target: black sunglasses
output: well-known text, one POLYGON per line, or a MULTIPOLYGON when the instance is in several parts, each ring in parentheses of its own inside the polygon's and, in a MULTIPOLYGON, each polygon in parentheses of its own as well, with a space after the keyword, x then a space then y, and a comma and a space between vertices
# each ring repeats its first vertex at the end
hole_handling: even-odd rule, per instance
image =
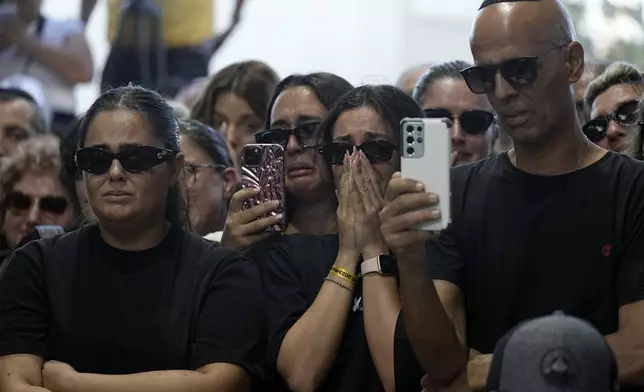
POLYGON ((607 115, 592 120, 583 125, 582 129, 587 138, 595 144, 607 136, 610 121, 614 121, 621 126, 627 127, 644 124, 640 117, 641 113, 641 105, 639 101, 635 100, 631 100, 620 104, 615 111, 607 115))
POLYGON ((285 148, 292 134, 296 139, 302 148, 316 147, 319 143, 317 131, 321 121, 312 122, 301 124, 292 129, 286 129, 276 128, 263 131, 256 134, 255 135, 256 142, 262 144, 279 144, 285 148))
POLYGON ((323 158, 328 164, 335 165, 343 165, 344 156, 353 152, 354 147, 363 152, 370 163, 380 163, 388 161, 392 158, 394 150, 395 151, 399 148, 389 141, 381 140, 377 140, 373 141, 367 141, 358 146, 344 142, 332 142, 327 144, 322 148, 319 151, 323 158))
POLYGON ((463 111, 460 115, 456 116, 448 110, 440 108, 432 108, 428 109, 424 109, 425 118, 432 118, 445 119, 448 127, 452 128, 454 119, 458 117, 462 129, 467 133, 473 135, 479 135, 485 133, 494 120, 494 114, 484 110, 471 110, 463 111))
POLYGON ((25 211, 30 209, 34 203, 38 203, 40 210, 49 213, 58 215, 62 214, 67 210, 68 202, 66 198, 61 196, 46 196, 41 198, 35 199, 21 192, 13 191, 15 192, 10 192, 5 196, 4 203, 4 208, 19 211, 25 211))
POLYGON ((118 160, 123 169, 132 173, 140 173, 149 170, 162 163, 172 160, 175 155, 174 151, 150 146, 129 146, 121 149, 117 154, 103 148, 95 147, 87 147, 76 150, 75 158, 78 169, 93 174, 106 174, 110 169, 114 160, 118 160))
POLYGON ((528 86, 536 81, 538 74, 539 58, 547 53, 566 46, 567 45, 561 45, 550 49, 536 56, 528 56, 511 59, 495 64, 474 66, 461 70, 460 72, 469 88, 474 94, 485 94, 495 90, 496 76, 497 72, 514 88, 528 86))

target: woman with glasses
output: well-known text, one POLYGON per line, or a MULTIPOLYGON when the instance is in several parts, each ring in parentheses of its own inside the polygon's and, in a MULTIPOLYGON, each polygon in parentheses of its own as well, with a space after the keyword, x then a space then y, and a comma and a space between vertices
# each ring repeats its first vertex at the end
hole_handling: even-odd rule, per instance
POLYGON ((131 392, 149 391, 164 392, 249 391, 252 385, 261 381, 261 364, 265 349, 265 323, 259 274, 255 265, 245 258, 185 230, 185 208, 179 186, 184 157, 179 148, 179 126, 172 110, 158 94, 140 87, 128 86, 107 91, 88 110, 80 126, 76 162, 83 175, 90 205, 98 221, 62 236, 32 242, 12 254, 0 283, 0 390, 9 392, 25 390, 131 392))
POLYGON ((633 148, 640 137, 642 130, 642 117, 640 97, 644 89, 644 79, 640 71, 631 64, 617 62, 612 64, 599 76, 588 85, 585 95, 584 100, 590 119, 582 128, 588 139, 606 149, 621 153, 627 153, 641 158, 641 148, 633 148))
MULTIPOLYGON (((399 122, 406 117, 422 117, 422 111, 410 96, 393 86, 364 86, 352 90, 340 98, 319 126, 322 143, 319 153, 331 170, 338 201, 334 230, 326 233, 280 237, 264 250, 265 258, 260 262, 269 309, 269 346, 267 362, 277 369, 275 390, 310 391, 392 391, 396 389, 394 371, 394 334, 400 309, 396 274, 395 259, 389 256, 378 227, 378 213, 382 207, 386 183, 399 166, 398 142, 399 138, 399 122)), ((332 218, 317 222, 318 227, 324 227, 332 218)))
POLYGON ((0 192, 2 199, 0 210, 2 218, 1 248, 5 256, 16 248, 36 225, 56 225, 66 227, 70 226, 74 223, 75 211, 69 200, 69 195, 59 177, 62 166, 58 148, 58 140, 50 135, 30 139, 20 144, 15 154, 5 159, 0 172, 0 192))
MULTIPOLYGON (((333 189, 331 177, 327 167, 318 153, 319 145, 317 130, 320 123, 337 99, 352 88, 347 81, 335 75, 327 73, 314 73, 306 75, 291 75, 280 82, 268 106, 268 116, 265 123, 266 130, 256 134, 255 138, 258 143, 274 143, 282 145, 285 151, 285 181, 287 193, 286 208, 286 217, 288 225, 284 234, 322 234, 334 232, 336 225, 334 218, 337 205, 337 199, 333 189)), ((243 189, 233 195, 226 227, 223 234, 222 244, 237 249, 244 249, 269 237, 263 230, 276 224, 281 218, 274 216, 258 219, 278 207, 267 203, 241 212, 241 207, 244 201, 256 195, 257 190, 243 189)))
MULTIPOLYGON (((494 112, 486 96, 472 93, 469 89, 460 71, 472 65, 463 61, 457 60, 434 65, 430 67, 420 78, 413 93, 413 97, 423 109, 426 117, 444 119, 451 131, 452 157, 454 166, 470 163, 489 157, 493 152, 497 138, 497 131, 494 112)), ((505 143, 504 149, 508 149, 512 146, 505 143)))
MULTIPOLYGON (((224 139, 213 129, 196 120, 180 121, 179 127, 181 150, 185 157, 184 165, 189 217, 191 229, 200 235, 223 231, 227 210, 228 202, 234 191, 237 183, 237 177, 228 148, 224 139)), ((213 240, 221 240, 214 236, 213 240)))

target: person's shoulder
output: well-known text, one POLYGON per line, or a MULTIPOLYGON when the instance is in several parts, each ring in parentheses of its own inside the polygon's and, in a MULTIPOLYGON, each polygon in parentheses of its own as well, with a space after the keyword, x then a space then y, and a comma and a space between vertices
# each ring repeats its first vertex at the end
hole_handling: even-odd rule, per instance
POLYGON ((203 268, 211 270, 216 270, 234 263, 243 263, 254 264, 251 260, 241 253, 232 249, 223 246, 217 242, 211 241, 195 233, 182 229, 185 250, 183 254, 184 262, 195 263, 198 268, 203 268))
POLYGON ((507 153, 500 153, 479 161, 454 167, 451 170, 451 176, 454 178, 467 178, 476 175, 489 175, 498 174, 499 172, 507 167, 507 153))
POLYGON ((87 227, 81 227, 81 228, 48 238, 43 238, 35 239, 18 248, 15 252, 25 254, 33 257, 42 258, 42 256, 57 253, 62 254, 66 254, 77 246, 79 242, 79 239, 90 229, 87 227))
POLYGON ((84 33, 84 25, 82 21, 78 19, 74 18, 58 19, 60 18, 51 18, 47 17, 45 20, 47 33, 54 33, 57 35, 69 36, 70 35, 79 35, 84 33))

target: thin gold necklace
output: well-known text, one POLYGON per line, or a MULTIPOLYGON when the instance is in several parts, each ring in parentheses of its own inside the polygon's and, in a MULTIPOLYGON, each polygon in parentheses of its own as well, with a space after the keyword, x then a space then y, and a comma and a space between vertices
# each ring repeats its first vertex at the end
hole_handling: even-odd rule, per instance
MULTIPOLYGON (((586 142, 586 150, 583 156, 581 156, 577 163, 573 171, 567 172, 570 173, 575 172, 581 168, 580 166, 582 162, 583 162, 590 152, 591 148, 591 144, 587 139, 586 142)), ((513 148, 512 150, 513 154, 510 158, 511 161, 515 167, 517 167, 516 160, 516 152, 513 148)))

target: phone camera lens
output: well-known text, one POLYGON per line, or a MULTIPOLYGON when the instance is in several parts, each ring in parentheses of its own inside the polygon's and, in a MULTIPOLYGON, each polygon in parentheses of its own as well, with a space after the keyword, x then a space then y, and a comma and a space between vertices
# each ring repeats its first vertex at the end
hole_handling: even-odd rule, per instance
POLYGON ((406 127, 408 133, 412 133, 414 131, 414 127, 412 125, 408 125, 407 128, 406 127))
POLYGON ((415 151, 416 150, 412 147, 408 147, 406 151, 408 155, 413 155, 415 151))
POLYGON ((414 137, 412 136, 408 136, 407 139, 407 143, 410 144, 414 143, 414 137))
POLYGON ((422 143, 423 141, 423 139, 419 137, 417 140, 418 143, 422 143))
POLYGON ((418 126, 417 129, 418 132, 422 132, 423 131, 423 127, 422 126, 418 126))
POLYGON ((251 167, 255 167, 260 165, 261 163, 261 149, 259 148, 253 148, 251 149, 245 149, 243 153, 243 162, 245 166, 251 167))

